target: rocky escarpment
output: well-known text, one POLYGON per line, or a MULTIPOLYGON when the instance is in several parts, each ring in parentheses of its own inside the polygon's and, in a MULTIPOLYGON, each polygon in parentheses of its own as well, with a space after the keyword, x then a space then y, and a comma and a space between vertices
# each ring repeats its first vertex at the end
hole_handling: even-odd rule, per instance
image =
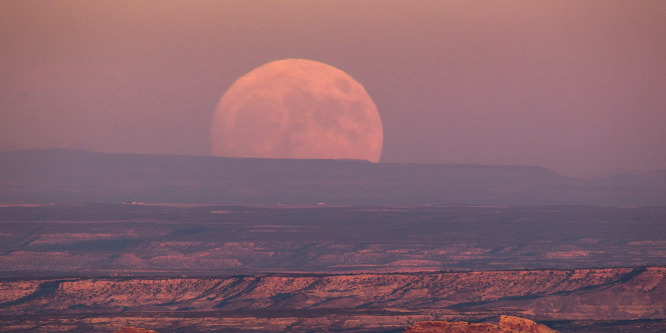
POLYGON ((472 323, 460 321, 456 322, 438 321, 434 321, 420 322, 408 327, 404 333, 437 333, 439 332, 454 333, 488 332, 509 333, 556 333, 557 331, 551 329, 546 326, 527 319, 511 316, 503 316, 500 317, 499 325, 484 323, 472 323))
MULTIPOLYGON (((5 331, 28 332, 112 332, 120 327, 149 327, 161 333, 183 332, 235 332, 384 331, 397 330, 418 322, 437 320, 479 322, 502 315, 513 315, 560 324, 576 320, 588 327, 576 330, 554 327, 563 331, 608 332, 607 326, 599 326, 600 330, 588 330, 591 322, 623 325, 623 331, 659 332, 666 328, 666 267, 505 271, 338 274, 267 274, 220 277, 186 277, 174 278, 120 277, 43 279, 1 279, 0 327, 5 331)), ((524 330, 532 328, 524 322, 512 323, 507 317, 502 322, 524 330)), ((479 327, 472 325, 454 324, 459 328, 479 327)))
POLYGON ((435 273, 351 274, 334 275, 312 274, 269 274, 215 278, 133 278, 129 277, 81 278, 54 280, 5 280, 0 283, 4 296, 0 308, 5 314, 56 313, 97 313, 161 311, 230 311, 316 309, 397 309, 449 309, 457 311, 483 311, 500 308, 519 313, 526 312, 539 318, 554 319, 641 319, 666 317, 666 267, 650 267, 646 268, 623 268, 567 270, 487 271, 479 272, 435 273))

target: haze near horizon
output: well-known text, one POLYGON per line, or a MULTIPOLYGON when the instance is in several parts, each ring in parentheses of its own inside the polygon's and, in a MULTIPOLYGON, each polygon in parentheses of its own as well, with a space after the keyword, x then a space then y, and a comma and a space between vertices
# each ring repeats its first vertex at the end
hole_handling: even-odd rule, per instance
POLYGON ((665 169, 666 79, 666 2, 657 1, 517 1, 506 2, 472 1, 346 1, 324 2, 296 1, 266 2, 228 1, 126 1, 104 2, 74 1, 28 1, 0 3, 0 60, 0 150, 62 147, 116 153, 209 155, 210 124, 218 101, 234 81, 252 69, 274 60, 293 58, 313 59, 343 70, 363 85, 377 106, 384 130, 384 146, 380 162, 509 164, 541 166, 569 176, 596 176, 628 171, 665 169))

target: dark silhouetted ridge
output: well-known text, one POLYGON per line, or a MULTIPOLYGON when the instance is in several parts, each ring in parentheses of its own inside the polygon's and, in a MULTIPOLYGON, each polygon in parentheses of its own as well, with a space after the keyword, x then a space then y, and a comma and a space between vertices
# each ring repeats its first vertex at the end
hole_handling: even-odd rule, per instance
POLYGON ((373 163, 350 160, 313 160, 204 157, 199 156, 111 154, 72 150, 53 149, 47 150, 0 152, 0 202, 113 202, 130 201, 153 202, 264 204, 279 203, 384 204, 479 204, 512 205, 573 204, 596 205, 659 205, 666 201, 666 173, 662 171, 639 175, 634 174, 598 179, 579 179, 564 177, 541 167, 525 166, 502 166, 463 164, 419 164, 373 163))

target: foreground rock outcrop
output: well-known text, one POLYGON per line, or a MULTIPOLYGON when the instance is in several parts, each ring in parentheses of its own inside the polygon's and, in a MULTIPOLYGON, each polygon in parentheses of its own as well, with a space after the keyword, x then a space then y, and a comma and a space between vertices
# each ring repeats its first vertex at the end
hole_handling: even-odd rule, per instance
POLYGON ((542 324, 539 324, 533 321, 526 319, 513 316, 508 316, 504 315, 500 317, 499 327, 511 330, 522 332, 545 333, 552 333, 557 332, 542 324))
POLYGON ((455 322, 439 321, 430 321, 417 323, 407 328, 404 333, 435 333, 442 332, 451 333, 486 332, 517 333, 555 333, 556 331, 551 329, 546 326, 527 319, 511 316, 502 315, 498 325, 486 323, 471 323, 460 321, 455 322))

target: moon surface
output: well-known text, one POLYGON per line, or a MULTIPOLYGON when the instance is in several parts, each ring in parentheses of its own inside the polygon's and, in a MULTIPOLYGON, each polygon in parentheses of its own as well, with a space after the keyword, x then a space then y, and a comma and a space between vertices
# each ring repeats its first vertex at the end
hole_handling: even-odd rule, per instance
POLYGON ((383 144, 383 132, 381 120, 376 106, 362 85, 344 72, 324 63, 301 59, 287 59, 270 62, 255 69, 238 79, 226 92, 221 99, 214 114, 211 131, 211 149, 214 156, 239 157, 312 159, 359 159, 379 162, 383 144))

